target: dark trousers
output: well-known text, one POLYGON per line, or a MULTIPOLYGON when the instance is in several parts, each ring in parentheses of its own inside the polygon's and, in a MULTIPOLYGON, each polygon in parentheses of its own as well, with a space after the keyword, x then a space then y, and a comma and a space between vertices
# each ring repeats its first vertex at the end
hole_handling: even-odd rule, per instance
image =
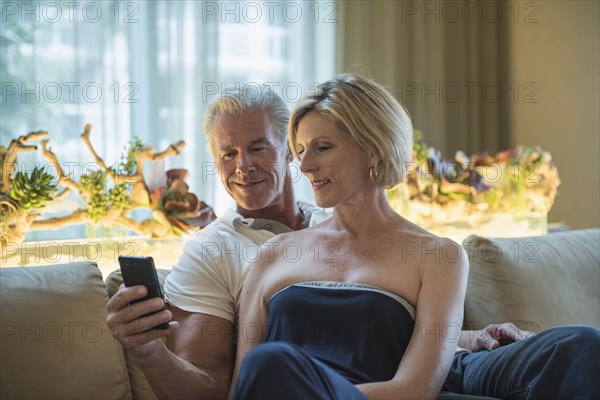
MULTIPOLYGON (((549 329, 527 339, 490 351, 457 353, 443 389, 449 393, 441 394, 440 398, 459 399, 464 397, 453 393, 508 399, 600 399, 600 331, 593 327, 574 326, 549 329)), ((328 366, 309 356, 296 346, 282 342, 264 343, 252 350, 243 361, 233 399, 365 399, 364 395, 348 380, 328 366)))
POLYGON ((565 326, 546 330, 526 339, 494 350, 471 353, 457 353, 443 389, 451 392, 507 399, 600 399, 600 331, 595 328, 583 326, 565 326))
POLYGON ((304 400, 309 399, 367 399, 352 383, 328 366, 309 356, 297 346, 283 342, 271 342, 259 345, 248 353, 242 364, 240 373, 233 395, 233 399, 271 399, 275 400, 292 399, 304 400))

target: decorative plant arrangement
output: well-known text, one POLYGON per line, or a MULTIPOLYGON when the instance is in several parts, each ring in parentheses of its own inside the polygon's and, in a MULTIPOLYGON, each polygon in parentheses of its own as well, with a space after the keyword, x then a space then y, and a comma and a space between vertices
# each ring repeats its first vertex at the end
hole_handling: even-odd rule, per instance
POLYGON ((81 224, 109 228, 118 227, 155 238, 171 238, 205 226, 215 218, 213 210, 190 192, 185 180, 188 174, 186 170, 152 171, 153 176, 149 177, 144 174, 144 166, 147 161, 158 161, 170 156, 178 155, 186 144, 182 141, 172 144, 165 151, 157 152, 150 146, 145 146, 137 139, 133 140, 117 166, 109 167, 96 153, 90 141, 91 125, 87 124, 81 137, 94 159, 97 168, 80 176, 77 182, 71 174, 65 173, 57 157, 49 147, 48 131, 33 132, 13 140, 7 148, 0 147, 0 161, 2 165, 0 179, 0 241, 2 255, 6 250, 7 243, 22 243, 28 231, 59 229, 71 225, 81 224), (50 204, 65 199, 71 192, 75 192, 81 200, 81 206, 67 215, 48 218, 44 216, 44 208, 50 204), (38 146, 30 143, 43 139, 39 142, 43 157, 49 162, 43 167, 36 166, 31 172, 16 170, 17 156, 20 152, 37 152, 38 146), (136 209, 150 209, 153 216, 140 222, 128 215, 136 209))
POLYGON ((554 201, 560 181, 556 167, 552 162, 551 155, 538 147, 515 146, 492 155, 485 152, 467 156, 459 150, 452 161, 443 159, 439 151, 426 145, 421 132, 414 130, 413 161, 409 164, 406 182, 388 190, 387 195, 394 208, 411 220, 429 229, 446 225, 446 229, 441 229, 442 233, 446 233, 451 225, 459 229, 475 229, 496 220, 490 235, 502 235, 495 229, 506 223, 513 225, 503 227, 513 230, 506 235, 511 235, 519 220, 533 214, 541 215, 546 223, 546 216, 554 201), (506 216, 513 217, 511 221, 506 221, 506 216))

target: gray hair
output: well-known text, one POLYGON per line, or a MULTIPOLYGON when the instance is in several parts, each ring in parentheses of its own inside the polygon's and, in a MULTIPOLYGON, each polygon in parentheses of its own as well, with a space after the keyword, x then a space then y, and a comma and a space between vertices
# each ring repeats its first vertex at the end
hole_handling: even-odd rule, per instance
POLYGON ((210 137, 215 117, 222 114, 234 115, 259 109, 263 109, 269 113, 283 143, 287 143, 287 128, 290 113, 283 99, 277 94, 268 85, 247 84, 242 87, 229 87, 224 89, 221 93, 219 97, 212 101, 207 110, 204 117, 204 131, 208 142, 210 142, 210 137))

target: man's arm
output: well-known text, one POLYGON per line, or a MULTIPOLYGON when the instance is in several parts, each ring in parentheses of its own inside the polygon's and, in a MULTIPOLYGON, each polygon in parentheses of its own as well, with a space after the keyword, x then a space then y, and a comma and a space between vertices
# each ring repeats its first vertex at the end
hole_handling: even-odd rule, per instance
POLYGON ((484 350, 492 350, 504 345, 518 341, 534 335, 534 332, 523 331, 511 323, 505 323, 501 324, 492 324, 487 326, 481 330, 462 330, 458 346, 464 349, 473 352, 484 350))
POLYGON ((162 309, 162 300, 155 299, 129 305, 131 301, 144 295, 146 288, 137 286, 129 288, 122 287, 107 304, 108 316, 107 323, 116 339, 121 343, 125 351, 132 356, 142 369, 156 395, 162 399, 204 398, 208 399, 225 398, 230 382, 234 356, 233 343, 233 323, 225 319, 205 314, 187 312, 171 306, 168 311, 162 311, 151 316, 143 317, 146 313, 162 309), (171 322, 168 330, 148 329, 161 322, 169 321, 172 317, 175 322, 171 322), (168 335, 168 348, 158 339, 168 335))
POLYGON ((179 322, 180 328, 168 336, 168 348, 163 347, 160 356, 157 360, 152 360, 146 365, 140 365, 158 398, 177 398, 212 399, 225 398, 230 384, 234 360, 233 337, 233 323, 225 319, 205 314, 187 312, 172 306, 169 308, 173 314, 173 318, 179 322), (164 366, 171 364, 171 368, 164 366))

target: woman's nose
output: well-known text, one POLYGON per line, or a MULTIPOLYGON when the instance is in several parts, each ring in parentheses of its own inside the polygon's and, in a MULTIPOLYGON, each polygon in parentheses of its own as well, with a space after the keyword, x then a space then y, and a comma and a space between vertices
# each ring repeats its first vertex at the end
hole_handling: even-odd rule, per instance
POLYGON ((305 151, 301 158, 300 159, 300 169, 302 173, 314 172, 317 168, 316 162, 313 159, 309 154, 305 151))

